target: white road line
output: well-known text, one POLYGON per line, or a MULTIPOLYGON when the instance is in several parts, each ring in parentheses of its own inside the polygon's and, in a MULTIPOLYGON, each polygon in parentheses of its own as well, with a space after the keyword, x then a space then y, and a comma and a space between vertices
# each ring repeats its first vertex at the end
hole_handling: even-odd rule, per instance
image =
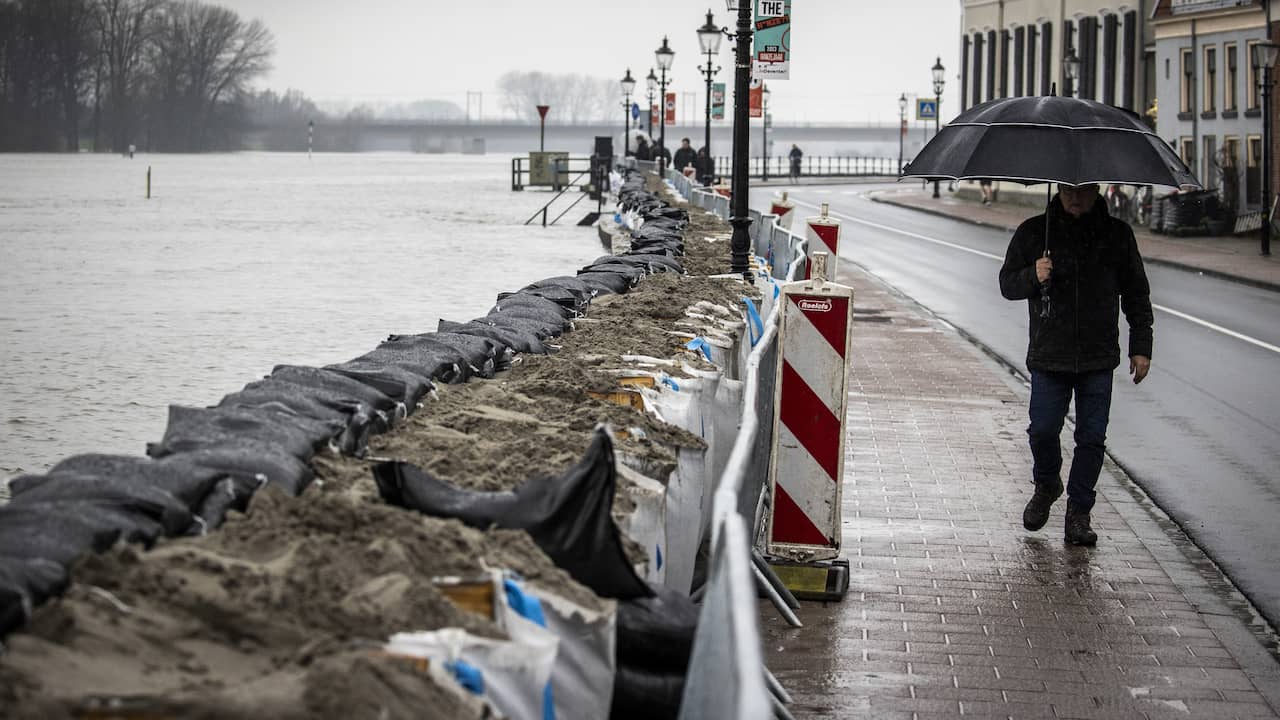
MULTIPOLYGON (((830 215, 856 223, 969 253, 1003 263, 1003 257, 950 242, 854 217, 839 212, 829 211, 830 215)), ((1153 308, 1187 321, 1280 355, 1280 347, 1229 329, 1178 310, 1158 304, 1153 303, 1153 308)), ((799 200, 795 200, 796 204, 818 210, 818 206, 799 200)))

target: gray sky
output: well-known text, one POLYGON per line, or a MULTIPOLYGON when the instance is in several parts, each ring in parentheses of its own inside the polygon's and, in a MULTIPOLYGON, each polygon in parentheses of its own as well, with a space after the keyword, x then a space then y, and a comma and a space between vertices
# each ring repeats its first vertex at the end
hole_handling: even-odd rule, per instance
MULTIPOLYGON (((497 112, 496 78, 511 69, 583 73, 620 79, 628 66, 641 85, 653 61, 653 53, 666 33, 675 52, 672 92, 702 92, 696 28, 704 22, 708 6, 721 26, 732 22, 722 1, 654 0, 620 5, 602 0, 472 0, 461 2, 422 0, 213 0, 246 16, 263 19, 277 38, 275 70, 259 84, 279 90, 294 87, 319 100, 396 101, 430 98, 450 100, 465 108, 467 90, 483 92, 486 117, 497 112)), ((939 54, 948 75, 943 105, 944 118, 955 113, 957 93, 960 0, 793 0, 793 57, 790 80, 770 82, 770 109, 777 122, 832 121, 894 121, 899 93, 932 95, 930 69, 939 54)), ((731 41, 722 42, 717 80, 731 83, 731 41)))

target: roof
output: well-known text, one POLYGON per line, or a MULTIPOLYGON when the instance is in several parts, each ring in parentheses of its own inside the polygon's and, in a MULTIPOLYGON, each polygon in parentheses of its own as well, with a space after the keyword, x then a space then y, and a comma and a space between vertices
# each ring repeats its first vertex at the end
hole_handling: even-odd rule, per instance
POLYGON ((1262 0, 1157 0, 1152 8, 1151 19, 1163 19, 1183 16, 1196 15, 1225 11, 1237 11, 1242 9, 1262 7, 1262 0))

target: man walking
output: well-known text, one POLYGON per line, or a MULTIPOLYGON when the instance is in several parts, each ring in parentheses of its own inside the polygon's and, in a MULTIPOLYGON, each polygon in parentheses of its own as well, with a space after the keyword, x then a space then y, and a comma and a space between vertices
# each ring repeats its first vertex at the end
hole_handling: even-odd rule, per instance
POLYGON ((1046 213, 1023 222, 1012 238, 998 277, 1002 294, 1008 300, 1028 300, 1029 342, 1026 362, 1032 378, 1028 433, 1033 460, 1034 494, 1024 509, 1023 522, 1027 530, 1038 530, 1046 524, 1053 504, 1062 493, 1060 435, 1072 395, 1076 405, 1075 451, 1068 476, 1064 540, 1073 545, 1095 545, 1098 537, 1091 527, 1090 513, 1095 501, 1095 486, 1102 466, 1112 391, 1113 371, 1120 363, 1118 315, 1122 309, 1129 327, 1129 370, 1135 384, 1143 381, 1150 367, 1153 316, 1149 286, 1131 227, 1109 215, 1095 185, 1060 186, 1046 213))
POLYGON ((691 146, 691 142, 689 138, 682 138, 680 146, 675 153, 672 166, 677 172, 683 172, 686 167, 695 165, 696 157, 695 151, 691 146))
POLYGON ((801 161, 804 154, 799 147, 794 142, 789 153, 790 167, 789 179, 794 184, 798 179, 801 172, 801 161))

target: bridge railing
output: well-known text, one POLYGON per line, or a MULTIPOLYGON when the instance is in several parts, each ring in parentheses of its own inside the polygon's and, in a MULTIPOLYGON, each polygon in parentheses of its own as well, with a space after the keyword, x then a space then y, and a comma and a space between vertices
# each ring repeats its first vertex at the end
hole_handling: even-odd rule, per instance
MULTIPOLYGON (((567 187, 571 187, 584 177, 590 177, 590 156, 566 157, 552 159, 553 167, 551 172, 552 182, 538 185, 538 187, 548 187, 557 192, 567 187)), ((517 156, 512 158, 511 173, 512 191, 519 191, 532 185, 531 164, 529 156, 517 156)))
MULTIPOLYGON (((801 158, 800 177, 895 177, 899 175, 897 158, 826 156, 806 156, 801 158)), ((790 158, 783 156, 766 158, 752 157, 748 159, 748 176, 754 178, 763 178, 765 168, 769 178, 785 178, 790 175, 790 158)), ((728 178, 732 171, 732 158, 727 156, 716 157, 715 168, 718 176, 728 178)))

